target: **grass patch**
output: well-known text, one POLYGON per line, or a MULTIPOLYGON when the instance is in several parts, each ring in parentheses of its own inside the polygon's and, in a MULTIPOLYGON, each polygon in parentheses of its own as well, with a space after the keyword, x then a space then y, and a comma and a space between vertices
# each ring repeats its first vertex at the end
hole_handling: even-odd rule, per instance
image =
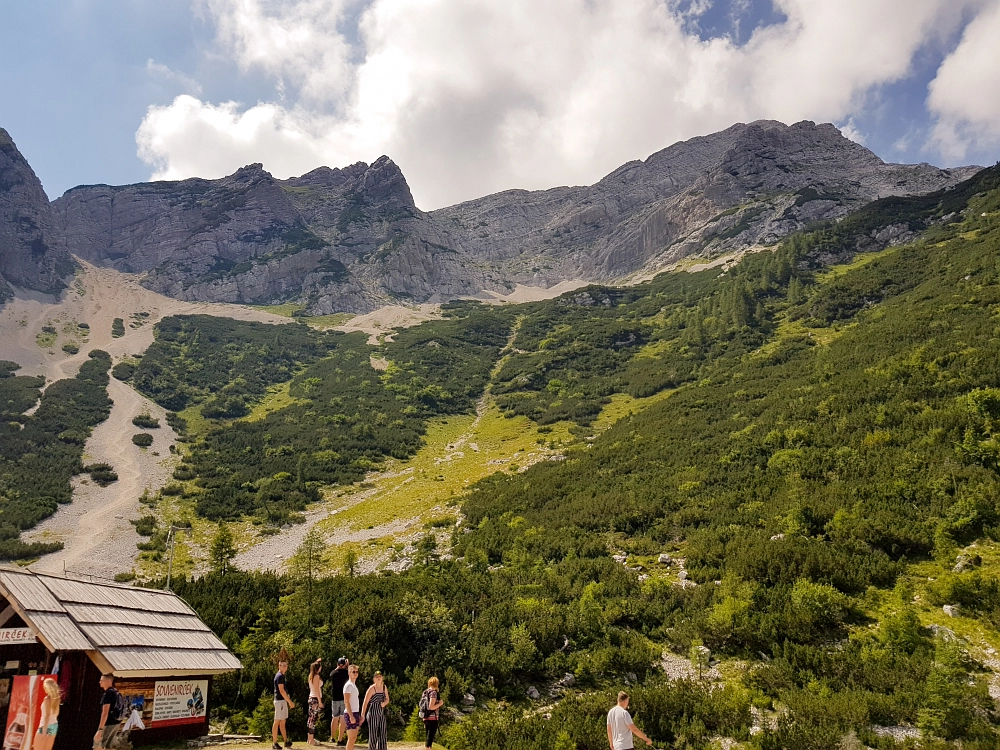
POLYGON ((862 268, 867 265, 878 259, 899 251, 899 246, 892 246, 879 251, 861 253, 857 253, 854 258, 850 263, 832 265, 822 272, 815 275, 815 279, 816 283, 821 284, 831 281, 844 275, 854 270, 862 268))
POLYGON ((261 401, 254 405, 251 411, 243 420, 247 421, 259 421, 263 419, 270 413, 301 402, 289 394, 290 381, 278 385, 269 387, 267 393, 261 401))
POLYGON ((337 313, 328 315, 300 318, 309 325, 315 328, 322 329, 334 327, 342 325, 356 316, 350 313, 337 313))
POLYGON ((42 348, 49 348, 55 345, 58 335, 54 326, 46 324, 36 336, 36 344, 42 348))
POLYGON ((289 318, 296 317, 296 313, 301 312, 305 306, 300 303, 294 303, 290 302, 277 305, 253 306, 257 309, 276 315, 289 318))
POLYGON ((604 406, 601 412, 591 425, 595 434, 602 432, 621 419, 631 416, 669 397, 677 389, 669 389, 645 398, 636 398, 624 393, 617 393, 612 395, 608 404, 604 406))
MULTIPOLYGON (((533 463, 556 456, 563 447, 573 442, 568 422, 541 427, 525 417, 507 418, 491 403, 479 419, 471 415, 462 415, 429 422, 424 446, 410 459, 404 461, 388 460, 384 471, 370 475, 364 484, 374 484, 375 492, 369 497, 321 522, 320 527, 327 531, 345 527, 355 530, 367 529, 401 519, 423 518, 427 514, 427 520, 441 519, 446 508, 462 494, 470 484, 498 471, 510 471, 514 465, 522 469, 533 463)), ((349 503, 353 494, 363 491, 360 483, 333 501, 341 505, 349 503)))
POLYGON ((188 441, 192 441, 196 438, 205 435, 213 425, 212 421, 202 415, 200 404, 195 404, 184 409, 177 414, 187 422, 188 441))

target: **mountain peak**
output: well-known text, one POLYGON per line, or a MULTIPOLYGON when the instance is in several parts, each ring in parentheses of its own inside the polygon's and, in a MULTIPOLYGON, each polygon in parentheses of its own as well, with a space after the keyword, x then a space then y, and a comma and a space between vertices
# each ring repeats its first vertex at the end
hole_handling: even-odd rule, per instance
POLYGON ((802 121, 789 126, 775 120, 758 120, 678 143, 616 169, 593 186, 507 191, 427 213, 417 210, 402 170, 388 155, 338 168, 320 167, 298 177, 277 181, 259 164, 251 164, 222 179, 73 191, 53 203, 71 246, 86 259, 146 275, 144 285, 190 300, 261 303, 297 298, 315 315, 339 311, 364 312, 400 299, 421 302, 509 290, 512 284, 547 286, 569 279, 601 282, 654 272, 688 256, 715 257, 773 243, 812 222, 836 219, 880 196, 930 192, 962 181, 971 171, 886 164, 866 148, 845 138, 833 124, 802 121))
POLYGON ((65 288, 61 278, 71 272, 74 266, 68 254, 58 241, 53 222, 50 204, 39 180, 7 131, 0 127, 0 275, 10 284, 50 293, 65 288))

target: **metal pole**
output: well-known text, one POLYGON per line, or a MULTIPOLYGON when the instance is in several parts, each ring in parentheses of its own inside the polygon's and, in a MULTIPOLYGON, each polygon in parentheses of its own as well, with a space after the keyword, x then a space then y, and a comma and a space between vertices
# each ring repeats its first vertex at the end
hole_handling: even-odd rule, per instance
POLYGON ((168 568, 166 586, 166 590, 170 590, 171 585, 172 565, 174 553, 174 533, 176 527, 171 526, 167 536, 170 543, 168 562, 168 568))

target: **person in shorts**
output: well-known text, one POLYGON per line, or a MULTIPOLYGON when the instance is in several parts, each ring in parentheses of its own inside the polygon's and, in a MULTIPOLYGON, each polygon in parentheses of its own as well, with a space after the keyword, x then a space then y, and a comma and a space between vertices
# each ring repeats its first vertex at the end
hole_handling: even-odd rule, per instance
POLYGON ((338 659, 336 668, 331 671, 328 685, 331 696, 331 727, 330 742, 342 746, 346 745, 347 741, 346 731, 343 688, 349 679, 348 669, 349 663, 347 658, 342 656, 338 659), (336 730, 336 741, 333 737, 336 730))
POLYGON ((103 690, 102 698, 100 702, 101 714, 97 731, 94 737, 94 745, 105 750, 111 747, 121 730, 122 724, 125 717, 119 715, 118 704, 119 693, 114 686, 114 677, 112 673, 101 675, 100 685, 103 690))
POLYGON ((279 730, 284 741, 284 747, 289 748, 293 745, 288 739, 286 724, 290 709, 295 707, 287 692, 285 682, 285 674, 288 668, 288 661, 280 661, 273 682, 274 691, 273 695, 274 711, 274 721, 272 727, 272 750, 280 750, 281 746, 277 743, 279 730))
POLYGON ((345 683, 343 691, 345 707, 344 717, 347 733, 347 740, 346 744, 347 750, 354 750, 355 744, 362 719, 360 708, 360 694, 356 684, 359 671, 357 665, 349 665, 348 671, 349 680, 345 683))

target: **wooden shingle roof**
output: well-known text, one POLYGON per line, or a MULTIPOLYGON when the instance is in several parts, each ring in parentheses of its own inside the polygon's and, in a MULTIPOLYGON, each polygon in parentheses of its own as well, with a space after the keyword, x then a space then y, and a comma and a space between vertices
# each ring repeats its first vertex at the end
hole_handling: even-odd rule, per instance
POLYGON ((214 674, 241 669, 240 662, 186 603, 173 593, 113 584, 82 581, 11 569, 0 569, 0 592, 51 651, 85 651, 98 654, 119 677, 214 674))

